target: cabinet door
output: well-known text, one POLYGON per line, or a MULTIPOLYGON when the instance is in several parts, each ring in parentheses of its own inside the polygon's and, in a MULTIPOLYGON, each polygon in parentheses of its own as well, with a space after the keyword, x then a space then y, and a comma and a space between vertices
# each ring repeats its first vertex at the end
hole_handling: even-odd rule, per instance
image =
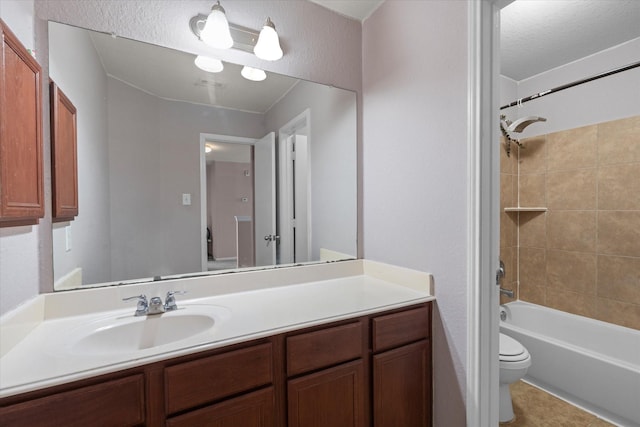
POLYGON ((373 356, 373 411, 374 427, 388 427, 407 426, 416 427, 429 426, 431 421, 431 365, 428 339, 373 356))
POLYGON ((51 110, 52 186, 52 195, 53 209, 52 216, 54 222, 71 220, 78 215, 77 152, 77 129, 76 108, 52 80, 50 84, 51 110))
POLYGON ((0 21, 2 40, 0 64, 0 226, 30 224, 34 224, 44 215, 43 192, 42 142, 41 67, 10 31, 4 22, 0 21))
POLYGON ((359 360, 288 381, 288 427, 365 427, 365 382, 363 362, 359 360))
POLYGON ((211 406, 169 419, 166 423, 167 427, 275 427, 275 400, 273 387, 242 396, 211 406))

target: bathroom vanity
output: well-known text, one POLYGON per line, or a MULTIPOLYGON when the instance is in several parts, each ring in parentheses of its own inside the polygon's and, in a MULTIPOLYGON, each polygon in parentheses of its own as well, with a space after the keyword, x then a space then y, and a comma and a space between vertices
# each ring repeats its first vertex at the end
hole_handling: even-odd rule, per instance
MULTIPOLYGON (((177 283, 146 284, 51 294, 49 301, 41 302, 44 319, 18 340, 14 331, 29 323, 30 314, 16 313, 2 322, 3 339, 13 347, 0 358, 0 420, 3 426, 40 425, 188 426, 201 425, 226 426, 431 426, 431 278, 428 274, 361 260, 190 279, 177 283), (169 319, 195 319, 211 308, 213 326, 188 323, 190 329, 202 327, 204 331, 174 342, 169 338, 134 349, 127 347, 128 337, 101 349, 103 331, 114 330, 118 334, 117 322, 129 322, 122 331, 134 331, 140 322, 150 326, 155 319, 133 316, 134 308, 111 310, 90 313, 73 303, 75 298, 89 298, 83 306, 97 308, 111 291, 113 299, 138 292, 163 294, 170 285, 189 292, 178 300, 178 311, 159 315, 169 319), (60 338, 51 336, 62 327, 60 338), (72 307, 65 317, 65 306, 72 307)), ((167 328, 161 331, 169 335, 179 329, 167 328)))

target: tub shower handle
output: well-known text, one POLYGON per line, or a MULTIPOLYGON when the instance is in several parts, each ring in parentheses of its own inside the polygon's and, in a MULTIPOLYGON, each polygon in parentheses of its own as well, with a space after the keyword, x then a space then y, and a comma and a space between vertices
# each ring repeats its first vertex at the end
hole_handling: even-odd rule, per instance
POLYGON ((499 267, 496 272, 496 285, 499 286, 500 286, 500 280, 505 277, 505 265, 503 261, 501 259, 499 262, 499 267))

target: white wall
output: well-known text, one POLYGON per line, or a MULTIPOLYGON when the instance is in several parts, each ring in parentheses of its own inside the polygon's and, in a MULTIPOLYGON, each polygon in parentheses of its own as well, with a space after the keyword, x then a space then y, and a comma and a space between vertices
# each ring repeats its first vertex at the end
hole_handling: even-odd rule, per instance
MULTIPOLYGON (((517 137, 527 137, 550 133, 628 117, 640 114, 640 67, 630 70, 549 95, 523 104, 521 108, 513 107, 503 110, 511 120, 528 115, 547 117, 547 122, 533 124, 517 137)), ((517 98, 507 100, 505 104, 520 98, 529 96, 562 85, 636 62, 640 51, 640 37, 623 44, 518 82, 517 98)))
POLYGON ((200 179, 200 133, 208 133, 257 138, 266 134, 262 115, 165 100, 152 96, 114 79, 108 78, 110 184, 111 190, 112 280, 132 279, 160 275, 187 273, 201 270, 200 179), (185 192, 191 194, 191 205, 182 205, 182 196, 185 192))
POLYGON ((312 246, 311 259, 320 259, 320 247, 357 256, 357 183, 357 152, 355 142, 357 138, 356 121, 356 98, 355 93, 301 81, 287 95, 267 112, 265 121, 268 129, 278 134, 279 129, 307 109, 310 109, 310 138, 311 208, 312 246))
POLYGON ((85 31, 65 25, 51 25, 49 34, 50 52, 49 59, 49 75, 75 106, 77 111, 78 200, 79 204, 79 215, 72 221, 53 224, 54 281, 58 279, 77 267, 82 267, 83 283, 92 283, 110 281, 110 230, 107 110, 107 77, 91 40, 85 31), (67 251, 65 245, 66 226, 70 228, 71 238, 71 250, 67 251))
MULTIPOLYGON (((48 233, 50 228, 40 225, 19 227, 0 228, 0 315, 38 293, 40 284, 40 262, 41 256, 39 246, 42 233, 48 233)), ((26 48, 34 49, 34 35, 33 16, 34 4, 32 0, 1 0, 0 5, 0 17, 8 26, 26 48)))
POLYGON ((467 3, 456 1, 386 1, 363 25, 363 152, 364 254, 367 259, 391 263, 433 273, 437 300, 433 321, 434 379, 434 426, 465 426, 466 363, 467 357, 467 161, 467 3))

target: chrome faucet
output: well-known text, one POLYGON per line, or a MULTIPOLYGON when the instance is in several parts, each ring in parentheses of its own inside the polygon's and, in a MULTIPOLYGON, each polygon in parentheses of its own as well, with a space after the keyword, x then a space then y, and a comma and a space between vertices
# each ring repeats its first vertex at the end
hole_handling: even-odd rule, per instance
POLYGON ((141 295, 124 298, 123 297, 123 301, 127 301, 135 299, 139 300, 137 302, 136 311, 134 315, 137 316, 142 316, 147 315, 148 311, 148 303, 146 295, 142 294, 141 295))
POLYGON ((137 303, 136 310, 134 315, 137 316, 154 315, 161 314, 167 311, 172 311, 178 309, 174 295, 186 294, 186 291, 169 291, 167 293, 165 302, 163 305, 161 297, 152 297, 148 302, 146 295, 130 296, 132 297, 123 298, 123 301, 127 301, 137 299, 137 303))
POLYGON ((167 311, 171 311, 176 310, 178 309, 175 298, 175 295, 182 295, 186 293, 186 291, 168 291, 166 295, 164 306, 164 310, 167 311))
POLYGON ((160 297, 152 297, 149 302, 148 306, 148 310, 147 314, 150 315, 160 314, 165 312, 165 308, 160 297))

